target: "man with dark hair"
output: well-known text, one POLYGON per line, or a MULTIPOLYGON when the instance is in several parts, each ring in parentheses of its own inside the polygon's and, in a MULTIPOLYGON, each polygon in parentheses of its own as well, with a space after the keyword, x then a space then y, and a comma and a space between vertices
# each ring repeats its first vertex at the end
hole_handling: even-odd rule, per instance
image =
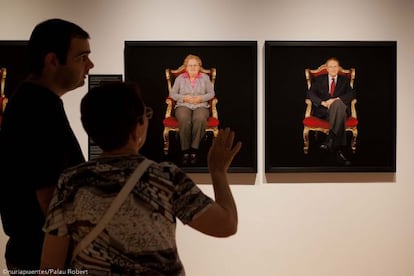
POLYGON ((342 165, 349 165, 351 164, 342 151, 341 148, 346 145, 346 138, 345 125, 349 104, 355 97, 355 90, 350 86, 350 82, 348 78, 338 74, 340 69, 339 60, 333 57, 326 61, 327 74, 316 77, 309 91, 309 95, 314 107, 312 112, 314 116, 324 119, 329 120, 329 134, 326 141, 321 145, 321 149, 330 151, 331 153, 335 154, 336 162, 342 165))
POLYGON ((71 128, 65 113, 61 96, 74 89, 82 86, 93 64, 89 58, 90 51, 89 40, 89 34, 76 24, 60 19, 50 19, 40 23, 34 28, 28 44, 29 66, 30 72, 28 78, 23 81, 12 95, 4 113, 0 138, 0 174, 1 178, 0 193, 0 209, 4 232, 9 238, 7 243, 5 256, 8 269, 38 269, 40 264, 40 258, 44 236, 42 229, 49 203, 54 191, 59 175, 65 168, 76 165, 84 161, 84 157, 79 144, 71 128))

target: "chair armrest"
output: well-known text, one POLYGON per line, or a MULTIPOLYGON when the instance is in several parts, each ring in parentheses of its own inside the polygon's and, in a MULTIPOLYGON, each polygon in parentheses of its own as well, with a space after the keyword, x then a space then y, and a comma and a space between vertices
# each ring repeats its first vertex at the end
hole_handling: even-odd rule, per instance
POLYGON ((165 114, 165 118, 171 117, 171 114, 174 103, 174 101, 171 97, 167 97, 165 101, 165 102, 167 105, 166 111, 165 114))
POLYGON ((351 102, 351 117, 356 118, 357 118, 356 106, 357 100, 355 99, 354 98, 351 102))
POLYGON ((311 100, 309 99, 305 99, 305 102, 307 106, 306 105, 305 118, 307 117, 310 117, 311 116, 312 104, 311 100))
POLYGON ((210 101, 212 116, 213 117, 217 119, 218 119, 218 114, 216 104, 217 106, 218 99, 215 97, 210 100, 210 101))

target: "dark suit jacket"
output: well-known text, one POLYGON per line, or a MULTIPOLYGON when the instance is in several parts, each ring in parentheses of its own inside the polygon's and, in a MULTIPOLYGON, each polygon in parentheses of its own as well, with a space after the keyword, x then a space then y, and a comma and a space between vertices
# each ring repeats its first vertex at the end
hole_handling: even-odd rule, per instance
MULTIPOLYGON (((321 105, 321 102, 330 99, 331 97, 329 93, 329 82, 327 74, 313 78, 311 86, 308 92, 308 95, 312 102, 313 106, 312 111, 312 115, 321 118, 327 118, 327 108, 321 105)), ((356 95, 355 89, 351 88, 349 79, 347 77, 338 75, 338 76, 334 93, 332 97, 333 98, 339 97, 348 107, 356 95)))

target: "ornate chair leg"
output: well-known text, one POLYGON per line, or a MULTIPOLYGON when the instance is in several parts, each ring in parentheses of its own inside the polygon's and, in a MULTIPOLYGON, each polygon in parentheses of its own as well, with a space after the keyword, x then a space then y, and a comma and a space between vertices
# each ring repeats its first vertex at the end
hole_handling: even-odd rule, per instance
POLYGON ((352 130, 352 134, 353 134, 351 143, 352 153, 355 154, 356 152, 356 140, 358 135, 358 131, 356 128, 352 130))
POLYGON ((308 154, 309 144, 309 129, 308 127, 304 127, 303 134, 304 146, 303 151, 304 149, 304 154, 308 154))
POLYGON ((167 128, 165 128, 163 133, 164 143, 164 154, 167 155, 168 155, 169 145, 169 129, 167 128))
POLYGON ((213 133, 214 137, 218 137, 217 136, 219 132, 218 127, 217 127, 213 129, 213 133))

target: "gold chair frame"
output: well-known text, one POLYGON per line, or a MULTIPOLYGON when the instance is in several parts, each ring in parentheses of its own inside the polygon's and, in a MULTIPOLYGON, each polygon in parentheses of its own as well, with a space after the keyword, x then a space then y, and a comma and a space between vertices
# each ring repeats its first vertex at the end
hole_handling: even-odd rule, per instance
POLYGON ((4 111, 7 103, 8 101, 7 97, 5 95, 5 84, 7 73, 7 69, 3 67, 4 68, 0 68, 0 97, 2 98, 2 102, 1 111, 4 111))

